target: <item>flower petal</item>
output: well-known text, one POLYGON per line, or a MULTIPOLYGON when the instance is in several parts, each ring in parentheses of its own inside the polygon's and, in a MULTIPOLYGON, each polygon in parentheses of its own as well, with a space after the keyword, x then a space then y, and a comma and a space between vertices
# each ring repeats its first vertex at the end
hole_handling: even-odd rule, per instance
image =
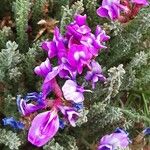
POLYGON ((59 119, 57 113, 57 111, 55 110, 51 110, 53 111, 49 111, 41 113, 36 116, 32 122, 32 124, 29 130, 28 137, 28 142, 29 140, 32 144, 37 146, 40 147, 47 143, 48 141, 52 139, 57 132, 59 128, 59 119))

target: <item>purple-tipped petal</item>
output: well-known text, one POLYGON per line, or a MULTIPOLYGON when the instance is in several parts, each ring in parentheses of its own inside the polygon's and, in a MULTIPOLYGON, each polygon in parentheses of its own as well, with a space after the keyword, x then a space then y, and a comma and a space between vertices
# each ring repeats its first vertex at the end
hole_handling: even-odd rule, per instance
POLYGON ((79 14, 75 16, 75 20, 78 25, 81 26, 86 24, 86 18, 87 18, 86 14, 83 16, 79 14))
POLYGON ((43 62, 42 62, 40 66, 37 66, 34 70, 34 72, 38 75, 42 77, 45 77, 52 69, 49 59, 48 58, 43 62))
POLYGON ((29 130, 28 137, 28 141, 32 143, 34 145, 40 147, 47 143, 50 140, 54 137, 57 132, 59 128, 59 120, 58 115, 56 110, 51 110, 53 111, 49 111, 41 113, 36 116, 32 122, 32 124, 29 130))
POLYGON ((50 58, 52 58, 56 56, 57 54, 57 50, 55 42, 51 41, 49 42, 43 42, 41 46, 42 48, 43 49, 48 52, 49 59, 50 58))

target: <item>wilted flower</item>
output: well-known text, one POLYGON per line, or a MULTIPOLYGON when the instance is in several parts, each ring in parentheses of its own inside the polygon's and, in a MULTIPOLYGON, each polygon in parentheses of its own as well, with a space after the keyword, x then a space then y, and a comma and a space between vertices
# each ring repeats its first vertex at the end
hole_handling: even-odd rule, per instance
POLYGON ((19 121, 17 121, 12 117, 7 117, 3 119, 2 118, 3 125, 6 126, 6 125, 10 126, 15 129, 23 129, 24 128, 24 124, 19 121))
POLYGON ((59 120, 58 116, 57 111, 56 109, 53 110, 44 112, 37 115, 32 122, 32 124, 29 130, 28 137, 28 141, 29 141, 34 145, 38 146, 38 147, 42 146, 48 142, 48 141, 52 139, 57 132, 59 128, 59 120))
POLYGON ((128 135, 125 131, 121 129, 117 129, 115 132, 109 135, 105 135, 105 136, 101 138, 98 148, 98 150, 116 150, 118 148, 125 148, 129 145, 130 139, 129 141, 128 135))

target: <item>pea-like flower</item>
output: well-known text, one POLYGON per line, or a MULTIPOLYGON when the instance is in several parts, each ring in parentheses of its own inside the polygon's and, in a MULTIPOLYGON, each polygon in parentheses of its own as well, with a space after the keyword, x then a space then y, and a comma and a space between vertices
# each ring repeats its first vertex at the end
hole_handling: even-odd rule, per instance
MULTIPOLYGON (((31 113, 35 112, 36 111, 45 107, 45 104, 42 96, 36 97, 36 98, 34 97, 32 100, 35 102, 33 103, 29 102, 31 101, 30 97, 31 98, 33 97, 33 93, 32 96, 30 95, 31 96, 27 95, 28 96, 24 99, 20 97, 22 96, 18 95, 17 98, 17 103, 18 109, 21 114, 25 116, 30 114, 31 113)), ((35 92, 34 95, 35 96, 35 92)))
POLYGON ((48 58, 43 62, 42 62, 40 66, 37 66, 34 70, 34 72, 38 75, 42 77, 46 77, 46 76, 52 69, 52 67, 48 58))
POLYGON ((79 114, 80 113, 77 113, 73 107, 63 106, 59 106, 59 108, 64 116, 74 128, 76 125, 76 123, 75 125, 77 118, 78 120, 79 114))
POLYGON ((63 86, 62 89, 64 96, 66 100, 72 101, 76 103, 78 103, 84 101, 83 91, 84 92, 85 91, 83 87, 82 86, 78 86, 77 83, 71 80, 67 80, 63 86))
POLYGON ((104 17, 109 18, 112 20, 118 19, 120 15, 121 10, 127 10, 127 7, 126 7, 121 4, 120 5, 120 0, 103 0, 102 2, 102 6, 101 6, 97 9, 97 13, 100 17, 104 17))
POLYGON ((39 114, 33 119, 32 124, 29 130, 28 135, 28 141, 29 141, 34 145, 35 145, 39 147, 44 145, 45 144, 54 137, 57 132, 59 128, 59 118, 57 112, 57 110, 56 109, 52 109, 54 110, 44 112, 39 114))
POLYGON ((125 148, 129 145, 130 139, 129 141, 128 135, 125 131, 121 129, 117 129, 116 132, 113 133, 109 135, 105 135, 105 136, 101 138, 98 148, 98 150, 116 150, 118 148, 125 148))
POLYGON ((91 54, 89 52, 87 47, 83 45, 81 45, 73 44, 70 49, 68 53, 68 61, 71 66, 76 69, 77 69, 78 73, 81 74, 83 70, 83 68, 84 66, 89 64, 89 61, 91 57, 91 54))
POLYGON ((106 79, 102 73, 102 71, 101 67, 98 62, 97 63, 94 59, 91 63, 91 70, 89 71, 87 71, 87 73, 85 77, 86 79, 87 80, 92 82, 92 87, 94 90, 96 82, 101 81, 105 81, 106 79))

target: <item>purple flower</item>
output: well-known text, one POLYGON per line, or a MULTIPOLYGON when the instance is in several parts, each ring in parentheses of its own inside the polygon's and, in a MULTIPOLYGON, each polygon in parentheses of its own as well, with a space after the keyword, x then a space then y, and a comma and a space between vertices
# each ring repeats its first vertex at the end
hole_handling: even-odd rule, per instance
POLYGON ((24 124, 19 121, 17 121, 12 117, 8 117, 3 119, 2 120, 4 126, 8 125, 15 129, 23 129, 24 128, 24 124))
POLYGON ((36 116, 32 122, 32 124, 29 130, 28 135, 28 141, 32 143, 32 144, 37 146, 40 147, 47 143, 48 141, 52 139, 57 132, 59 128, 59 118, 57 112, 57 110, 55 109, 51 111, 48 111, 41 113, 36 116))
MULTIPOLYGON (((19 112, 23 114, 21 115, 27 115, 31 113, 36 111, 45 107, 44 100, 42 103, 41 100, 36 100, 37 102, 36 101, 37 104, 30 103, 30 101, 28 104, 28 100, 26 100, 20 97, 22 96, 18 95, 17 98, 17 104, 19 112)), ((35 102, 35 99, 34 100, 35 102)))
POLYGON ((72 107, 64 106, 60 106, 59 108, 65 117, 66 119, 67 117, 67 119, 72 126, 74 127, 77 125, 75 123, 79 116, 79 115, 72 107))
POLYGON ((65 45, 65 38, 61 35, 58 27, 55 27, 54 32, 54 34, 53 41, 49 41, 43 42, 41 46, 42 46, 42 47, 48 54, 48 56, 50 59, 54 57, 57 57, 60 62, 61 60, 61 59, 67 56, 67 51, 65 45))
POLYGON ((94 45, 97 49, 108 48, 102 44, 110 39, 110 36, 106 35, 106 32, 103 30, 102 29, 98 24, 95 31, 95 36, 96 38, 94 42, 94 45))
POLYGON ((120 4, 120 0, 103 0, 102 2, 102 6, 100 6, 97 10, 97 14, 101 17, 106 17, 111 19, 112 20, 118 19, 118 18, 120 15, 120 11, 123 10, 127 11, 127 7, 120 4))
POLYGON ((66 100, 72 101, 76 103, 80 103, 80 102, 84 101, 83 91, 84 92, 85 91, 83 87, 77 85, 77 83, 71 80, 67 80, 63 86, 62 89, 64 96, 66 100))
POLYGON ((102 71, 101 67, 98 62, 97 63, 94 59, 91 63, 91 69, 89 72, 88 70, 85 78, 87 78, 85 79, 92 82, 92 86, 93 90, 95 87, 95 83, 99 81, 100 80, 101 81, 105 81, 106 79, 102 73, 102 71))
POLYGON ((86 23, 86 18, 87 18, 86 14, 83 16, 79 14, 75 16, 75 23, 79 25, 80 26, 87 24, 86 23))
POLYGON ((83 102, 79 102, 81 103, 73 103, 73 107, 74 107, 76 111, 79 111, 84 108, 84 106, 83 102))
POLYGON ((44 42, 43 42, 41 46, 43 50, 44 49, 48 54, 48 57, 51 58, 55 57, 57 54, 57 48, 55 42, 51 41, 46 41, 44 42))
POLYGON ((131 2, 137 4, 145 6, 148 6, 149 4, 148 0, 131 0, 131 2))
POLYGON ((32 100, 38 103, 39 104, 44 105, 43 93, 42 92, 38 93, 37 92, 33 92, 31 93, 27 93, 27 94, 24 99, 27 103, 28 101, 32 100))
POLYGON ((38 75, 42 77, 45 77, 52 69, 52 67, 48 58, 43 62, 42 62, 40 66, 37 66, 34 70, 34 72, 38 75))
POLYGON ((67 34, 66 34, 68 38, 71 38, 73 35, 73 38, 77 39, 75 40, 80 40, 82 36, 87 34, 91 32, 91 30, 86 24, 86 15, 82 16, 83 15, 76 15, 75 17, 75 21, 72 23, 68 25, 66 29, 67 29, 67 34))
POLYGON ((81 74, 83 69, 84 65, 88 65, 91 57, 91 54, 89 52, 87 47, 83 45, 81 45, 73 44, 70 49, 68 53, 68 61, 71 66, 75 69, 77 69, 78 73, 81 74))
POLYGON ((98 150, 114 150, 118 148, 125 148, 129 145, 130 139, 129 141, 128 134, 123 130, 119 129, 119 130, 116 131, 118 132, 115 132, 109 135, 105 135, 105 136, 101 138, 98 148, 98 150))
POLYGON ((147 127, 144 131, 143 129, 143 134, 146 135, 150 135, 150 127, 147 127))

